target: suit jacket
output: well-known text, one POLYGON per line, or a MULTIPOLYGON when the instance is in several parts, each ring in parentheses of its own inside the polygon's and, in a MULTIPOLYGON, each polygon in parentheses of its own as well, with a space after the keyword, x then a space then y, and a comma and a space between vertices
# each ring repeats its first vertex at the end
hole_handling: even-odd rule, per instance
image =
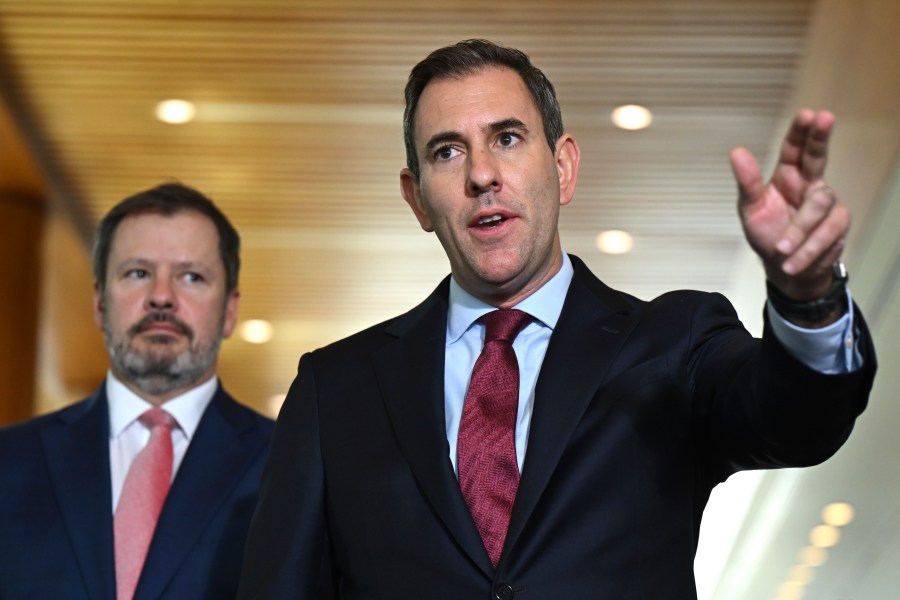
MULTIPOLYGON (((92 396, 63 410, 0 430, 0 600, 40 599, 109 600, 116 599, 109 451, 109 419, 105 385, 92 396)), ((257 499, 258 487, 274 423, 238 404, 220 386, 203 415, 165 501, 134 599, 222 599, 234 597, 249 523, 257 499)))
POLYGON ((608 288, 572 256, 575 274, 537 380, 530 436, 505 546, 497 569, 493 568, 464 502, 449 459, 444 417, 443 382, 448 286, 446 279, 426 301, 406 314, 300 358, 298 374, 280 414, 248 546, 239 598, 448 599, 552 600, 575 597, 658 600, 696 598, 693 567, 701 514, 713 486, 739 469, 809 465, 826 459, 843 443, 865 405, 875 370, 875 356, 861 316, 856 319, 865 367, 849 375, 821 375, 791 358, 767 330, 761 341, 750 336, 722 295, 677 291, 647 303, 608 288))

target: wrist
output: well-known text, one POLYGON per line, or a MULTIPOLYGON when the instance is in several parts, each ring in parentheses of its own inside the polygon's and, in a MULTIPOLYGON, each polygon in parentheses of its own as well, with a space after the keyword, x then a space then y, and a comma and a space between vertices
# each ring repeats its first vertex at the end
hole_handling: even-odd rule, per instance
POLYGON ((767 292, 768 300, 779 315, 798 326, 809 328, 822 327, 834 322, 848 311, 847 290, 848 273, 845 267, 841 261, 837 261, 833 267, 833 275, 831 285, 823 295, 812 299, 800 300, 790 297, 771 281, 767 279, 767 292))

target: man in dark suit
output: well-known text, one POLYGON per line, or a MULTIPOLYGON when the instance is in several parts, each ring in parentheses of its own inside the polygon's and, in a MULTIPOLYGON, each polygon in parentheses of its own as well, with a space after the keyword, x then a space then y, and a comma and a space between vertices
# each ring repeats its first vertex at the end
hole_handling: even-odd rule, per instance
POLYGON ((753 157, 741 148, 731 154, 747 240, 764 261, 770 287, 764 338, 752 339, 722 295, 688 291, 671 292, 647 303, 606 286, 576 257, 563 254, 557 228, 559 209, 573 197, 579 164, 579 146, 564 130, 553 87, 521 52, 474 39, 435 51, 412 70, 406 90, 407 167, 401 173, 401 191, 424 230, 435 232, 448 256, 452 272, 423 303, 405 314, 304 356, 279 418, 248 545, 239 598, 447 599, 556 600, 562 598, 683 599, 696 597, 692 567, 701 515, 712 488, 737 470, 815 464, 839 449, 865 405, 875 370, 875 356, 863 320, 847 293, 843 274, 835 270, 850 218, 822 177, 833 116, 804 110, 793 120, 773 179, 765 184, 753 157), (510 361, 491 359, 486 382, 482 367, 504 342, 514 350, 520 384, 511 405, 491 388, 506 389, 510 361), (520 333, 491 334, 495 322, 506 322, 512 308, 528 313, 520 333))
POLYGON ((94 252, 95 320, 103 331, 111 364, 105 383, 91 397, 59 411, 1 430, 0 438, 0 599, 227 599, 235 596, 246 536, 274 423, 236 402, 220 385, 215 370, 220 344, 235 328, 238 304, 239 236, 215 204, 198 192, 179 184, 165 184, 125 199, 108 213, 99 226, 94 252), (165 410, 165 428, 151 435, 142 415, 154 406, 165 410), (138 470, 139 457, 153 446, 164 450, 164 460, 154 462, 151 471, 138 470), (151 509, 144 474, 162 473, 157 506, 151 509), (128 520, 127 504, 132 504, 138 520, 128 520))

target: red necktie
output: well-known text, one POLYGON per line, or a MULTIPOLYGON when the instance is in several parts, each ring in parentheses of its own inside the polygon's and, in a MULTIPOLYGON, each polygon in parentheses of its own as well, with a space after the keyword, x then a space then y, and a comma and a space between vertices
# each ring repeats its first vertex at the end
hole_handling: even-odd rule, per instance
POLYGON ((464 405, 458 436, 458 469, 461 490, 493 564, 497 565, 502 551, 519 482, 519 474, 516 456, 515 435, 519 393, 519 368, 511 342, 534 319, 526 313, 513 309, 501 309, 486 314, 479 320, 487 326, 484 347, 474 366, 464 405))
POLYGON ((126 476, 114 518, 114 529, 117 595, 117 600, 132 600, 159 515, 170 485, 173 465, 173 454, 171 430, 175 423, 174 418, 162 408, 155 407, 140 415, 139 420, 151 430, 150 438, 146 446, 135 457, 126 476))

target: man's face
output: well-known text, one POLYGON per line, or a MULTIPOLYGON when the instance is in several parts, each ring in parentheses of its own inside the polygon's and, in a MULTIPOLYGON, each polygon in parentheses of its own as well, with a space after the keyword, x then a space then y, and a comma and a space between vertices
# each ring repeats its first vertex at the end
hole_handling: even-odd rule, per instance
POLYGON ((150 401, 163 402, 206 380, 214 373, 218 350, 222 339, 230 336, 235 326, 238 300, 237 291, 225 296, 225 269, 220 256, 218 232, 210 219, 195 211, 183 211, 169 217, 157 214, 143 214, 127 217, 119 224, 112 241, 108 261, 105 288, 95 287, 94 319, 103 331, 113 372, 127 385, 150 401))
POLYGON ((435 232, 447 253, 455 279, 468 292, 496 306, 511 306, 531 294, 559 270, 562 258, 557 228, 560 206, 569 202, 574 192, 579 154, 575 140, 566 134, 559 139, 554 152, 547 144, 541 116, 521 78, 512 69, 490 68, 459 79, 452 78, 432 81, 425 88, 417 107, 414 136, 421 171, 418 182, 407 168, 401 174, 401 190, 424 230, 435 232))

